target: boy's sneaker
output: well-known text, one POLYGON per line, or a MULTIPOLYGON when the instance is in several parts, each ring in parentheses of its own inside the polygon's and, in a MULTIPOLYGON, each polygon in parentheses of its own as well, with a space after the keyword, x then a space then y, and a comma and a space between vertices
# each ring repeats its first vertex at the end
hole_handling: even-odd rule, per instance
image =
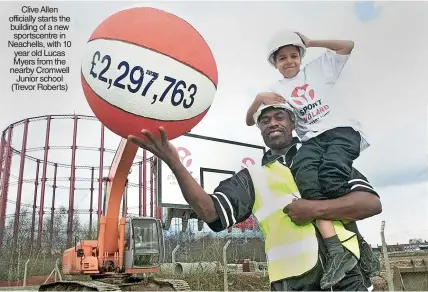
POLYGON ((360 267, 363 272, 367 275, 367 277, 371 278, 376 276, 379 275, 380 269, 380 263, 379 259, 375 256, 371 247, 363 238, 359 238, 360 246, 360 267))
POLYGON ((325 290, 330 288, 339 282, 345 277, 346 273, 354 268, 358 262, 357 258, 350 252, 344 248, 344 252, 331 255, 327 254, 326 259, 326 263, 324 273, 321 279, 320 284, 321 289, 325 290))

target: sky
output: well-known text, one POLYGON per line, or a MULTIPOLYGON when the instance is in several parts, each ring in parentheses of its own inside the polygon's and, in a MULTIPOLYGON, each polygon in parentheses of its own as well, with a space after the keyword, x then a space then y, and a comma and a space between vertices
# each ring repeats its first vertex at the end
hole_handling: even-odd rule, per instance
MULTIPOLYGON (((355 49, 344 70, 334 92, 340 108, 361 121, 372 145, 364 151, 354 164, 365 175, 380 194, 383 206, 382 214, 359 222, 361 232, 372 245, 380 244, 380 231, 382 219, 386 221, 385 237, 389 244, 405 243, 414 238, 428 239, 427 160, 427 104, 425 94, 425 73, 428 57, 425 51, 428 39, 425 29, 428 23, 428 2, 365 2, 343 1, 321 2, 204 2, 79 2, 57 1, 55 5, 63 15, 72 17, 66 39, 72 41, 72 47, 65 50, 71 72, 66 78, 68 92, 11 92, 10 87, 15 77, 8 72, 13 60, 13 49, 6 47, 11 36, 9 17, 21 13, 20 9, 25 3, 38 8, 43 2, 26 2, 0 2, 0 69, 0 129, 4 129, 10 124, 28 117, 51 114, 67 114, 94 115, 84 98, 80 78, 80 64, 87 40, 97 25, 114 12, 132 6, 148 6, 160 8, 186 19, 200 32, 210 47, 216 60, 219 76, 217 92, 207 116, 191 131, 196 134, 261 145, 263 141, 257 128, 245 126, 245 115, 248 107, 257 93, 281 76, 266 62, 265 48, 270 32, 282 28, 298 31, 311 39, 352 39, 355 43, 355 49)), ((89 121, 79 121, 79 143, 96 148, 99 144, 99 125, 89 121)), ((71 145, 72 122, 58 121, 52 130, 51 145, 71 145)), ((31 128, 28 147, 43 147, 45 124, 41 123, 31 128)), ((98 153, 84 153, 76 158, 79 164, 97 163, 98 153)), ((62 152, 51 150, 49 160, 69 163, 70 157, 62 152)), ((323 52, 323 48, 309 48, 302 64, 306 64, 323 52)), ((75 208, 88 208, 88 193, 82 190, 75 204, 75 208)), ((119 139, 115 134, 107 133, 106 147, 115 150, 119 139)), ((23 198, 31 205, 32 185, 27 183, 23 198)), ((28 165, 24 177, 34 177, 35 165, 28 165)), ((17 175, 19 160, 16 156, 12 167, 17 175)), ((57 197, 67 204, 67 190, 57 197)), ((19 128, 16 137, 15 146, 20 149, 19 128)), ((90 176, 89 172, 78 170, 77 176, 90 176)), ((217 151, 214 145, 203 150, 208 153, 217 151)), ((8 213, 13 212, 13 204, 8 204, 8 213)), ((49 202, 51 195, 49 190, 45 196, 49 202)), ((69 170, 64 170, 63 177, 69 176, 69 170)), ((8 198, 12 199, 16 191, 12 191, 8 198)), ((42 151, 33 156, 43 157, 42 151)), ((52 167, 48 167, 48 173, 52 173, 52 167)))

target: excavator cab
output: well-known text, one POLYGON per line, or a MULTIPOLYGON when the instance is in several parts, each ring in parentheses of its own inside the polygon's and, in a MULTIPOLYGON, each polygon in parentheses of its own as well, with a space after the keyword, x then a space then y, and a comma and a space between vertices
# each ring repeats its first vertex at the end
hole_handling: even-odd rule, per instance
POLYGON ((164 262, 165 254, 163 231, 162 224, 160 220, 156 218, 146 217, 135 217, 133 218, 126 218, 128 219, 125 226, 125 248, 124 252, 125 262, 124 260, 125 269, 139 269, 143 268, 148 270, 148 273, 151 268, 158 268, 160 264, 164 262))

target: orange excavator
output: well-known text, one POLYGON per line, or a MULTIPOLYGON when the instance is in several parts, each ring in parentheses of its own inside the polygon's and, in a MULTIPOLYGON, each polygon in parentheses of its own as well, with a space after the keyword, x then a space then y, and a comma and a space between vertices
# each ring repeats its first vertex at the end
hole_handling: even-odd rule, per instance
POLYGON ((168 290, 173 291, 190 291, 189 285, 183 280, 156 279, 152 276, 159 272, 160 264, 164 262, 165 254, 164 241, 162 224, 159 219, 148 217, 123 217, 119 218, 120 207, 127 178, 138 149, 137 145, 128 140, 123 138, 120 142, 110 168, 105 196, 105 210, 100 218, 98 240, 75 240, 75 246, 64 251, 62 261, 62 271, 64 275, 87 275, 92 280, 86 281, 58 281, 41 285, 39 291, 148 291, 168 290))

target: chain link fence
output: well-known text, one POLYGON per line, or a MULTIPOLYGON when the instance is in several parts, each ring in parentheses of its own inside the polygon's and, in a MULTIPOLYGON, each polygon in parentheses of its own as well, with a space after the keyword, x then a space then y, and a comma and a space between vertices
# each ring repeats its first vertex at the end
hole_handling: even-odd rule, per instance
POLYGON ((417 243, 402 245, 388 246, 385 240, 384 232, 385 226, 385 222, 383 220, 381 230, 382 245, 381 262, 381 273, 380 277, 387 281, 387 290, 392 291, 428 291, 428 250, 420 248, 426 246, 426 243, 417 243))
MULTIPOLYGON (((58 212, 55 219, 54 234, 50 235, 47 220, 44 225, 40 249, 30 238, 36 238, 37 234, 31 235, 27 220, 30 212, 22 212, 18 237, 18 242, 14 245, 12 230, 13 218, 8 222, 3 243, 0 252, 0 287, 7 287, 27 285, 39 285, 45 281, 55 268, 56 261, 59 261, 59 270, 61 271, 61 263, 63 251, 71 247, 67 245, 67 222, 64 217, 67 212, 58 212)), ((175 249, 175 263, 221 263, 221 269, 210 270, 220 278, 223 274, 223 247, 230 240, 226 254, 226 262, 234 267, 225 267, 235 274, 244 270, 244 262, 265 262, 264 241, 259 230, 242 230, 236 227, 230 232, 226 231, 215 233, 208 230, 198 232, 196 226, 191 226, 185 231, 181 231, 180 226, 173 224, 169 231, 165 231, 165 262, 170 264, 173 260, 172 255, 175 249)), ((97 239, 97 227, 93 226, 90 233, 89 227, 76 220, 74 223, 73 232, 80 240, 97 239)), ((208 288, 216 290, 224 287, 215 287, 204 279, 208 278, 205 272, 198 271, 198 276, 188 280, 201 289, 208 288)), ((267 276, 265 272, 262 278, 264 286, 268 285, 267 276)), ((54 279, 55 273, 50 279, 54 279)), ((235 284, 239 281, 235 278, 235 284)))
MULTIPOLYGON (((9 254, 2 253, 0 257, 0 287, 11 286, 38 285, 44 282, 52 272, 57 262, 59 262, 59 270, 61 270, 60 255, 49 255, 42 253, 35 254, 28 257, 21 257, 12 252, 9 254)), ((54 276, 50 279, 54 280, 54 276)))
POLYGON ((405 268, 394 267, 394 285, 395 291, 427 291, 428 287, 428 272, 425 270, 419 270, 421 271, 405 268))

